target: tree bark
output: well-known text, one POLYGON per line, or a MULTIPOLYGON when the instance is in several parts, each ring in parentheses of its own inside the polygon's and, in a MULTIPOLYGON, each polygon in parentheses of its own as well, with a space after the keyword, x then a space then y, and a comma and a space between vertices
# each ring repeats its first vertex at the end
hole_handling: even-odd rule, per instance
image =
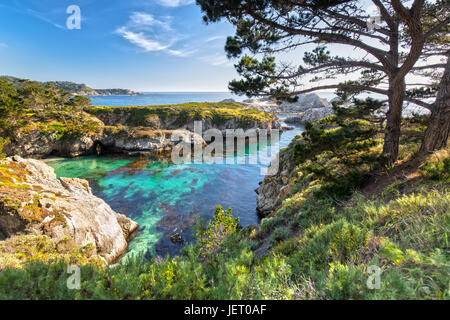
POLYGON ((387 122, 386 122, 383 152, 384 164, 392 166, 397 159, 398 155, 400 135, 401 135, 401 126, 402 110, 405 94, 406 87, 404 78, 397 80, 393 80, 393 76, 390 81, 388 92, 389 109, 386 116, 387 122))
POLYGON ((426 130, 424 139, 420 149, 420 153, 428 153, 446 147, 450 129, 450 59, 447 59, 446 69, 440 83, 436 99, 432 106, 431 113, 429 120, 429 124, 426 130))

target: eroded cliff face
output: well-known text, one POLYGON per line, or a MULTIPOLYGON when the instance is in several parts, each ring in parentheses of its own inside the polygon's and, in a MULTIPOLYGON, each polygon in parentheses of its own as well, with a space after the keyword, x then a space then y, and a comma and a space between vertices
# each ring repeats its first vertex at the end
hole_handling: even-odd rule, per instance
POLYGON ((101 199, 93 195, 87 181, 82 179, 57 178, 52 168, 41 161, 14 156, 0 161, 0 240, 4 240, 12 236, 21 235, 46 235, 56 242, 63 240, 69 244, 79 247, 94 246, 95 254, 108 263, 116 261, 127 250, 127 246, 138 226, 136 222, 123 215, 116 212, 101 199))
MULTIPOLYGON (((229 119, 223 119, 219 120, 206 117, 187 116, 182 114, 159 116, 155 114, 143 117, 139 121, 139 125, 154 130, 178 130, 182 129, 194 132, 194 121, 201 122, 201 127, 203 132, 210 129, 217 129, 223 131, 227 129, 242 129, 246 130, 251 129, 265 129, 269 130, 274 129, 279 129, 281 124, 276 120, 248 120, 237 117, 232 117, 229 119)), ((131 112, 124 110, 96 113, 96 117, 102 121, 106 126, 114 126, 121 125, 134 127, 136 122, 132 113, 131 112)))
POLYGON ((260 186, 255 191, 257 194, 257 211, 260 217, 265 217, 276 210, 291 191, 291 182, 292 180, 291 173, 295 168, 291 153, 284 150, 279 155, 279 164, 277 165, 278 171, 273 170, 271 165, 268 170, 271 174, 265 176, 264 180, 260 182, 260 186))
POLYGON ((105 152, 120 153, 133 156, 138 155, 160 155, 168 153, 181 141, 193 144, 205 144, 200 134, 194 132, 194 121, 201 122, 202 133, 210 129, 218 129, 224 134, 227 129, 255 129, 257 133, 261 129, 266 129, 270 135, 271 129, 280 129, 280 123, 276 120, 251 120, 235 117, 221 121, 206 118, 185 117, 181 115, 169 115, 163 116, 153 115, 140 118, 138 125, 131 120, 132 113, 120 110, 100 113, 95 116, 89 115, 85 117, 91 119, 96 118, 96 130, 92 132, 87 132, 76 138, 60 138, 57 132, 44 132, 39 129, 20 131, 11 139, 11 143, 5 145, 3 152, 10 156, 17 155, 28 158, 43 158, 50 155, 66 157, 74 157, 105 152), (176 136, 173 135, 176 129, 176 136))
POLYGON ((62 140, 57 138, 55 134, 42 133, 38 129, 27 133, 18 133, 12 142, 6 145, 3 151, 9 156, 17 155, 27 158, 42 158, 52 155, 66 157, 74 157, 93 154, 99 154, 107 152, 124 154, 132 156, 139 155, 158 155, 170 152, 175 145, 182 141, 193 144, 204 144, 202 137, 194 133, 187 130, 177 131, 176 137, 173 130, 153 130, 146 128, 114 127, 103 126, 98 134, 89 134, 73 140, 62 140))
POLYGON ((42 158, 51 155, 56 155, 68 157, 74 157, 82 155, 89 154, 94 152, 94 142, 101 139, 102 135, 86 135, 73 140, 63 140, 58 138, 56 132, 43 132, 37 129, 27 132, 19 131, 14 137, 10 138, 11 142, 5 145, 3 151, 6 155, 11 156, 16 155, 29 158, 42 158))

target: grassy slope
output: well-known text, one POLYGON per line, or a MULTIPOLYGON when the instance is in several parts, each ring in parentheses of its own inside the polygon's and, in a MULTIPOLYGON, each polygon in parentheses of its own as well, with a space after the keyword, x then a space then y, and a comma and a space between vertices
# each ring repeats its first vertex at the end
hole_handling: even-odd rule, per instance
POLYGON ((258 226, 249 227, 236 231, 229 217, 221 215, 218 221, 227 226, 228 234, 213 251, 205 236, 215 232, 204 233, 199 226, 199 241, 185 248, 183 255, 170 259, 158 258, 143 262, 142 257, 122 262, 120 266, 107 269, 86 264, 81 270, 82 290, 66 290, 66 265, 62 262, 47 264, 34 261, 24 266, 23 270, 7 269, 0 273, 0 298, 51 299, 98 299, 105 298, 138 299, 172 298, 179 299, 284 299, 288 298, 307 299, 449 299, 448 284, 449 260, 448 232, 450 224, 450 198, 448 194, 450 165, 448 149, 425 158, 416 158, 419 138, 405 136, 401 143, 401 163, 393 168, 380 168, 375 165, 382 141, 375 139, 370 142, 370 150, 338 158, 328 150, 317 150, 298 163, 296 146, 305 142, 301 137, 282 152, 282 161, 294 161, 295 165, 290 174, 291 191, 280 207, 258 226), (368 289, 369 266, 378 266, 382 269, 380 289, 368 289), (356 192, 347 193, 352 186, 353 174, 346 175, 341 172, 356 172, 367 177, 356 192), (324 197, 324 191, 337 197, 324 197), (335 179, 342 184, 332 184, 335 179))

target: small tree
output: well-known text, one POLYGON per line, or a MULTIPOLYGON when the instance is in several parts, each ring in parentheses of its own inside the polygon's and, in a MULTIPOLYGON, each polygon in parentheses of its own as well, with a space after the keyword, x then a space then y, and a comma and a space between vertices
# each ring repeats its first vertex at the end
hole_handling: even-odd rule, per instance
POLYGON ((232 209, 230 208, 227 210, 225 212, 221 206, 217 206, 213 219, 207 226, 206 230, 201 230, 197 235, 197 239, 201 246, 202 255, 206 256, 207 255, 216 252, 220 245, 226 237, 234 233, 238 230, 240 221, 239 217, 233 219, 232 213, 232 209))
POLYGON ((23 105, 22 101, 19 96, 17 91, 10 82, 0 79, 0 126, 4 131, 13 132, 15 127, 17 126, 17 122, 20 117, 19 116, 23 109, 23 105))

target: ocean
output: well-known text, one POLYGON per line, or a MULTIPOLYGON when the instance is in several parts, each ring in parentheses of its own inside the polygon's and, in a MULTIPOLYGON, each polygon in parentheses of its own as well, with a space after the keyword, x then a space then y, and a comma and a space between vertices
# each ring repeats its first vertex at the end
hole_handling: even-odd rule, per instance
MULTIPOLYGON (((143 92, 143 95, 129 96, 124 95, 104 96, 87 96, 92 100, 92 104, 98 106, 123 106, 134 105, 138 106, 153 105, 175 104, 193 102, 219 102, 225 99, 232 99, 238 102, 241 102, 249 97, 236 95, 229 92, 143 92)), ((317 94, 322 98, 329 100, 335 97, 334 93, 330 92, 318 92, 317 94)))

